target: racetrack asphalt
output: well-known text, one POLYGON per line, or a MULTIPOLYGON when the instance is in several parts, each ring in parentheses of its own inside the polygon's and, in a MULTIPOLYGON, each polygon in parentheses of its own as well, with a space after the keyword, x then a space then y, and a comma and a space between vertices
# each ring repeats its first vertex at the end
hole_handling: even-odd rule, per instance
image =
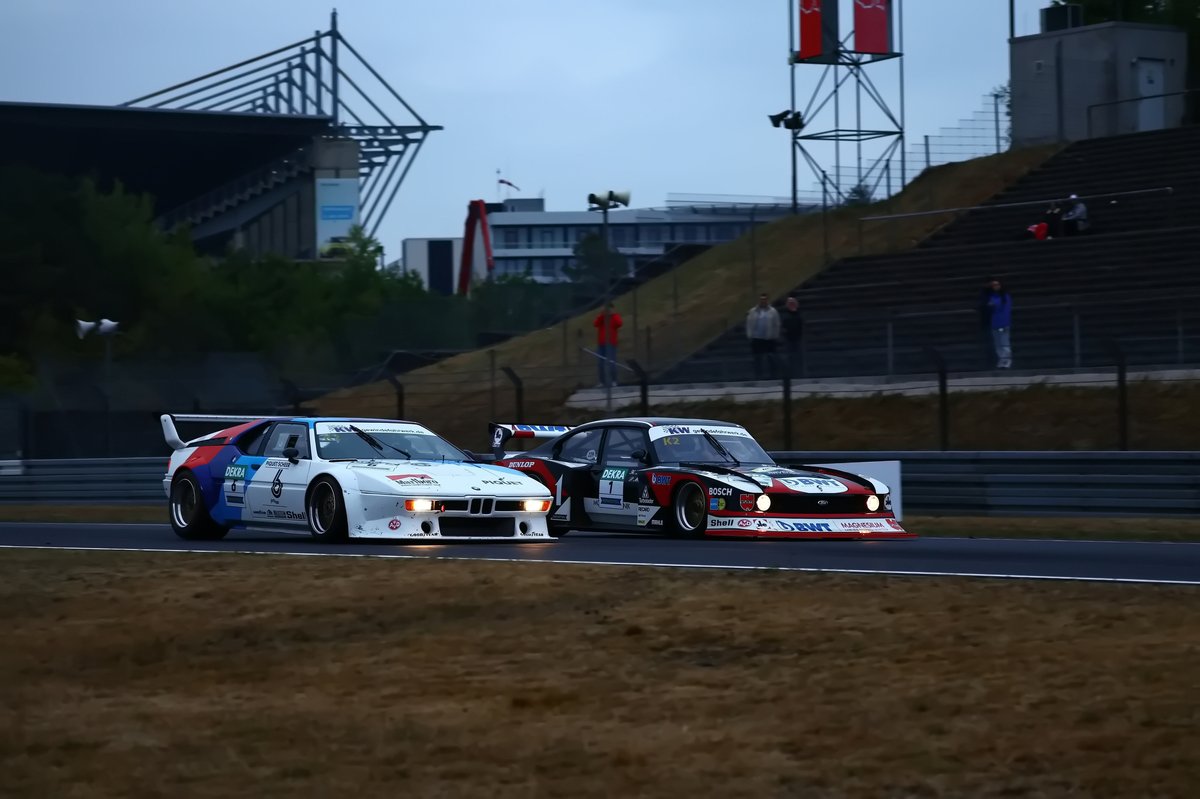
POLYGON ((0 522, 0 548, 46 548, 157 551, 232 552, 274 554, 451 558, 740 569, 780 569, 833 572, 1177 583, 1200 585, 1200 544, 1183 543, 994 539, 936 537, 889 541, 678 540, 646 536, 574 532, 554 542, 411 542, 353 541, 342 545, 322 544, 303 534, 235 531, 219 542, 182 541, 166 524, 77 524, 0 522))

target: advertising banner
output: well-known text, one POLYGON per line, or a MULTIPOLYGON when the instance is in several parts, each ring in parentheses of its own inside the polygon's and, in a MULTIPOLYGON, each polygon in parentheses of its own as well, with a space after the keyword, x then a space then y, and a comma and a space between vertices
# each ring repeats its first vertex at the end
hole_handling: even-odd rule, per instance
POLYGON ((834 56, 839 48, 839 7, 838 0, 798 0, 799 8, 799 44, 797 58, 803 60, 834 56))
POLYGON ((359 182, 358 178, 325 178, 316 180, 315 192, 316 202, 316 226, 317 252, 319 258, 340 258, 347 252, 346 240, 351 228, 359 223, 360 211, 359 182))
POLYGON ((855 37, 854 50, 859 53, 886 54, 893 52, 892 29, 892 0, 854 0, 854 25, 855 37))

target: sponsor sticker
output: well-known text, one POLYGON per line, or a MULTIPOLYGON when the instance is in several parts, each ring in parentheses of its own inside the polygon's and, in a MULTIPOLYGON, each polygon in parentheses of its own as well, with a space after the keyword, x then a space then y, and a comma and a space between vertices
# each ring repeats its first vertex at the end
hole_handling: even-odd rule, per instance
POLYGON ((807 493, 845 493, 848 489, 844 484, 836 479, 823 477, 777 477, 778 482, 795 491, 807 493))
POLYGON ((291 468, 292 464, 288 459, 268 459, 264 464, 264 468, 273 468, 284 469, 291 468))
POLYGON ((879 520, 863 520, 855 521, 847 520, 838 522, 840 529, 853 531, 856 530, 864 531, 879 530, 888 530, 888 525, 879 520))
POLYGON ((722 498, 711 498, 709 504, 710 510, 725 510, 726 506, 726 501, 722 498))
POLYGON ((512 461, 507 464, 510 468, 521 469, 527 469, 534 468, 536 462, 532 461, 512 461))
POLYGON ((746 512, 752 512, 755 508, 755 496, 750 494, 741 494, 739 502, 741 509, 746 512))
POLYGON ((733 495, 733 489, 729 487, 709 487, 708 494, 711 497, 728 497, 733 495))
POLYGON ((392 518, 388 524, 389 529, 393 531, 400 529, 401 524, 400 520, 396 518, 392 518))
POLYGON ((651 474, 651 482, 656 485, 668 485, 671 481, 671 476, 666 474, 651 474))
POLYGON ((226 479, 239 480, 245 480, 247 468, 245 465, 238 465, 230 464, 225 468, 224 476, 226 479))
POLYGON ((503 476, 497 476, 499 477, 479 480, 481 483, 491 485, 510 485, 514 486, 524 484, 520 481, 513 480, 503 476))
POLYGON ((776 521, 777 528, 782 531, 801 532, 833 532, 832 526, 828 523, 816 522, 804 522, 776 521))
POLYGON ((889 526, 894 530, 900 531, 904 531, 902 526, 894 519, 887 519, 886 521, 889 526))
POLYGON ((388 479, 393 481, 400 485, 411 486, 433 486, 438 485, 437 481, 427 474, 415 473, 417 474, 405 474, 387 475, 388 479))

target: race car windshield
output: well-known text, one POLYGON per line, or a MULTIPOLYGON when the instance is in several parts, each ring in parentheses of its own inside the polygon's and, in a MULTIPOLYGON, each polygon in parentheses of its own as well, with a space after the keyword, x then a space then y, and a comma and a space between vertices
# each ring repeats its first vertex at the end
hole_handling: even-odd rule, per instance
POLYGON ((459 462, 471 460, 466 453, 431 432, 414 428, 393 428, 368 426, 340 425, 318 425, 316 430, 317 454, 323 460, 362 459, 453 461, 459 462), (382 450, 374 444, 383 444, 382 450))
POLYGON ((662 463, 677 463, 690 462, 734 465, 734 460, 740 464, 771 465, 775 461, 750 437, 723 434, 719 431, 712 431, 708 434, 725 449, 724 453, 702 432, 666 436, 653 441, 652 445, 658 461, 662 463))

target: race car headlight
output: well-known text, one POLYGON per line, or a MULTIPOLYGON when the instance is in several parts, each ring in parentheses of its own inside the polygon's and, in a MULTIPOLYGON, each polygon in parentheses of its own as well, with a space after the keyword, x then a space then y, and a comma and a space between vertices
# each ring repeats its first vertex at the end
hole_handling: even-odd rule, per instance
POLYGON ((529 499, 523 501, 522 506, 524 511, 530 513, 540 513, 548 511, 551 504, 549 500, 537 500, 529 499))
POLYGON ((429 512, 433 510, 433 500, 427 499, 410 499, 405 501, 405 509, 414 512, 429 512))
POLYGON ((867 510, 870 512, 875 512, 881 507, 881 501, 877 495, 871 495, 867 497, 866 504, 867 510))
POLYGON ((756 500, 756 505, 759 511, 767 511, 771 505, 770 497, 765 493, 759 495, 756 500))

